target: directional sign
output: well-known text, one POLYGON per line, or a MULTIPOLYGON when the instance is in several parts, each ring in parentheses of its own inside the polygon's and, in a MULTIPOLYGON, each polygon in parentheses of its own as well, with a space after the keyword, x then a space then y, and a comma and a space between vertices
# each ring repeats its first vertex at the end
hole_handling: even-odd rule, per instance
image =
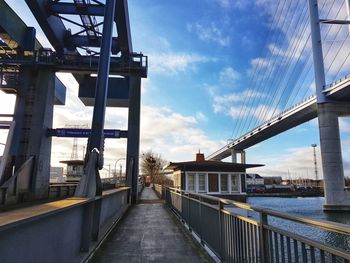
MULTIPOLYGON (((62 137, 77 138, 86 138, 90 137, 91 133, 91 129, 84 129, 64 128, 59 128, 57 129, 48 129, 48 136, 62 137)), ((127 131, 124 131, 112 129, 105 129, 104 132, 104 137, 107 138, 127 138, 127 131)))

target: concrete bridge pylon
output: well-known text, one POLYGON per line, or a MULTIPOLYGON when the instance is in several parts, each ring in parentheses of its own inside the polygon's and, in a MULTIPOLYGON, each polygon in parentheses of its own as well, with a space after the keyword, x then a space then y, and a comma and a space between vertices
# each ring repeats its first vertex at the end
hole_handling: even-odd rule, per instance
MULTIPOLYGON (((320 141, 324 181, 325 197, 324 210, 332 211, 341 210, 350 210, 350 192, 346 192, 345 188, 343 164, 341 150, 338 118, 339 106, 337 102, 331 101, 327 98, 324 89, 326 85, 325 80, 324 63, 322 47, 322 42, 320 26, 321 21, 319 17, 318 2, 317 0, 309 0, 309 6, 312 42, 314 66, 317 103, 317 112, 319 127, 320 141)), ((330 21, 326 21, 326 23, 333 23, 330 21)))

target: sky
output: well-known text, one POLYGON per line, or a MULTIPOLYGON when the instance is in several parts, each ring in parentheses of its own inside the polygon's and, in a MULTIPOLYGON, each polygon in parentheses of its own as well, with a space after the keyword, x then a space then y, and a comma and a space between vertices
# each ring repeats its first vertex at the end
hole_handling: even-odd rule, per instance
MULTIPOLYGON (((247 119, 251 121, 242 132, 247 130, 263 120, 255 114, 263 107, 268 113, 285 109, 280 105, 269 105, 269 97, 275 90, 263 90, 258 83, 264 83, 263 74, 255 73, 257 63, 272 76, 276 75, 280 78, 265 80, 273 88, 273 82, 286 83, 286 89, 293 91, 284 106, 291 106, 305 97, 296 92, 293 85, 304 79, 305 94, 314 94, 313 71, 303 71, 299 66, 295 66, 290 77, 281 74, 282 70, 288 69, 287 60, 291 62, 308 61, 307 55, 311 50, 311 42, 303 35, 298 33, 298 21, 304 18, 308 11, 305 1, 289 1, 282 7, 284 1, 268 0, 247 1, 243 0, 165 0, 161 1, 149 0, 128 0, 133 47, 134 51, 141 52, 148 56, 149 65, 148 78, 142 80, 141 152, 151 150, 169 161, 182 161, 193 160, 199 150, 206 155, 211 154, 239 134, 241 109, 245 99, 250 96, 260 98, 260 102, 249 105, 244 110, 247 119), (267 57, 277 57, 276 63, 269 63, 267 57), (282 38, 268 38, 274 33, 282 38), (288 2, 292 2, 291 7, 287 6, 288 2)), ((319 144, 318 127, 317 120, 313 120, 247 149, 247 163, 265 164, 264 167, 248 170, 265 175, 297 178, 301 176, 314 176, 312 143, 319 144)), ((78 98, 78 84, 70 74, 59 73, 58 76, 67 87, 66 106, 55 106, 53 128, 59 128, 74 125, 91 125, 92 108, 84 106, 78 98)), ((116 165, 125 165, 122 160, 116 164, 116 160, 125 156, 126 150, 126 139, 117 140, 107 139, 105 145, 105 174, 116 165)), ((345 175, 350 175, 350 121, 346 118, 340 118, 340 125, 345 175)), ((59 161, 70 158, 73 140, 53 138, 52 166, 60 166, 59 161)), ((37 38, 46 47, 50 46, 22 0, 6 0, 28 25, 37 27, 37 38)), ((345 62, 340 73, 337 69, 344 61, 333 60, 331 53, 338 52, 337 48, 332 48, 329 56, 325 51, 325 68, 329 69, 326 76, 328 82, 349 73, 349 63, 345 62)), ((106 114, 106 128, 127 129, 127 109, 117 108, 108 108, 106 114)), ((334 5, 326 7, 320 14, 329 17, 344 17, 343 1, 337 0, 334 5)), ((0 93, 0 113, 13 113, 14 96, 0 93)), ((322 28, 323 35, 333 39, 347 38, 346 28, 341 30, 322 28)), ((340 42, 325 41, 324 48, 326 52, 333 43, 339 44, 339 54, 332 55, 345 58, 350 51, 346 44, 340 47, 340 42)), ((86 139, 79 139, 79 156, 82 157, 86 139)), ((6 131, 0 131, 0 142, 6 142, 6 131)), ((320 151, 317 146, 318 167, 321 171, 320 151)), ((313 68, 311 59, 305 67, 313 68)), ((4 148, 0 144, 0 152, 4 148)))

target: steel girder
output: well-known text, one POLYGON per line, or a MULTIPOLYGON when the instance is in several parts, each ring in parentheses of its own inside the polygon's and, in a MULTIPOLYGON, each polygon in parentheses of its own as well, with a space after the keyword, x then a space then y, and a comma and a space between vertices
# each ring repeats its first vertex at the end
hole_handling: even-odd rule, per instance
MULTIPOLYGON (((104 5, 100 4, 89 4, 82 0, 83 5, 80 7, 74 2, 70 3, 47 0, 25 0, 30 9, 53 47, 55 48, 56 52, 63 54, 65 50, 69 50, 73 51, 82 46, 89 48, 95 48, 100 46, 101 40, 96 33, 94 37, 88 35, 80 35, 83 33, 96 27, 94 26, 87 28, 84 24, 79 25, 73 20, 68 21, 84 28, 79 34, 72 34, 64 25, 63 20, 68 20, 60 15, 77 15, 81 17, 84 16, 103 16, 104 12, 104 5)), ((127 1, 125 0, 118 0, 116 6, 115 19, 118 37, 114 37, 113 40, 112 53, 116 54, 121 51, 122 55, 128 55, 132 52, 132 48, 127 1)))

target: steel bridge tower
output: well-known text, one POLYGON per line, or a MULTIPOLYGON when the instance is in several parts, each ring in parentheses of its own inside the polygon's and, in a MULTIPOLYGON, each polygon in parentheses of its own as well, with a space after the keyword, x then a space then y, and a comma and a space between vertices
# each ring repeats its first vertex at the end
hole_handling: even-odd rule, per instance
POLYGON ((86 173, 77 190, 77 196, 95 196, 101 194, 101 185, 98 171, 103 165, 105 107, 129 107, 127 143, 128 184, 131 188, 132 201, 137 202, 137 189, 140 122, 140 94, 141 78, 147 77, 147 57, 140 53, 134 53, 132 46, 127 0, 107 0, 103 3, 95 0, 75 0, 65 1, 43 0, 24 0, 28 6, 54 50, 43 48, 37 40, 35 28, 26 26, 16 13, 8 6, 4 0, 0 0, 0 55, 1 89, 6 92, 16 94, 13 137, 4 173, 0 175, 1 205, 29 200, 47 198, 48 194, 51 147, 51 138, 48 132, 52 127, 53 111, 54 104, 65 104, 65 88, 55 75, 56 71, 72 73, 79 85, 79 97, 86 106, 94 106, 91 135, 88 141, 86 159, 86 173), (110 78, 109 75, 119 75, 124 78, 110 78), (75 31, 67 28, 68 23, 75 31), (98 77, 91 77, 95 73, 98 77))

